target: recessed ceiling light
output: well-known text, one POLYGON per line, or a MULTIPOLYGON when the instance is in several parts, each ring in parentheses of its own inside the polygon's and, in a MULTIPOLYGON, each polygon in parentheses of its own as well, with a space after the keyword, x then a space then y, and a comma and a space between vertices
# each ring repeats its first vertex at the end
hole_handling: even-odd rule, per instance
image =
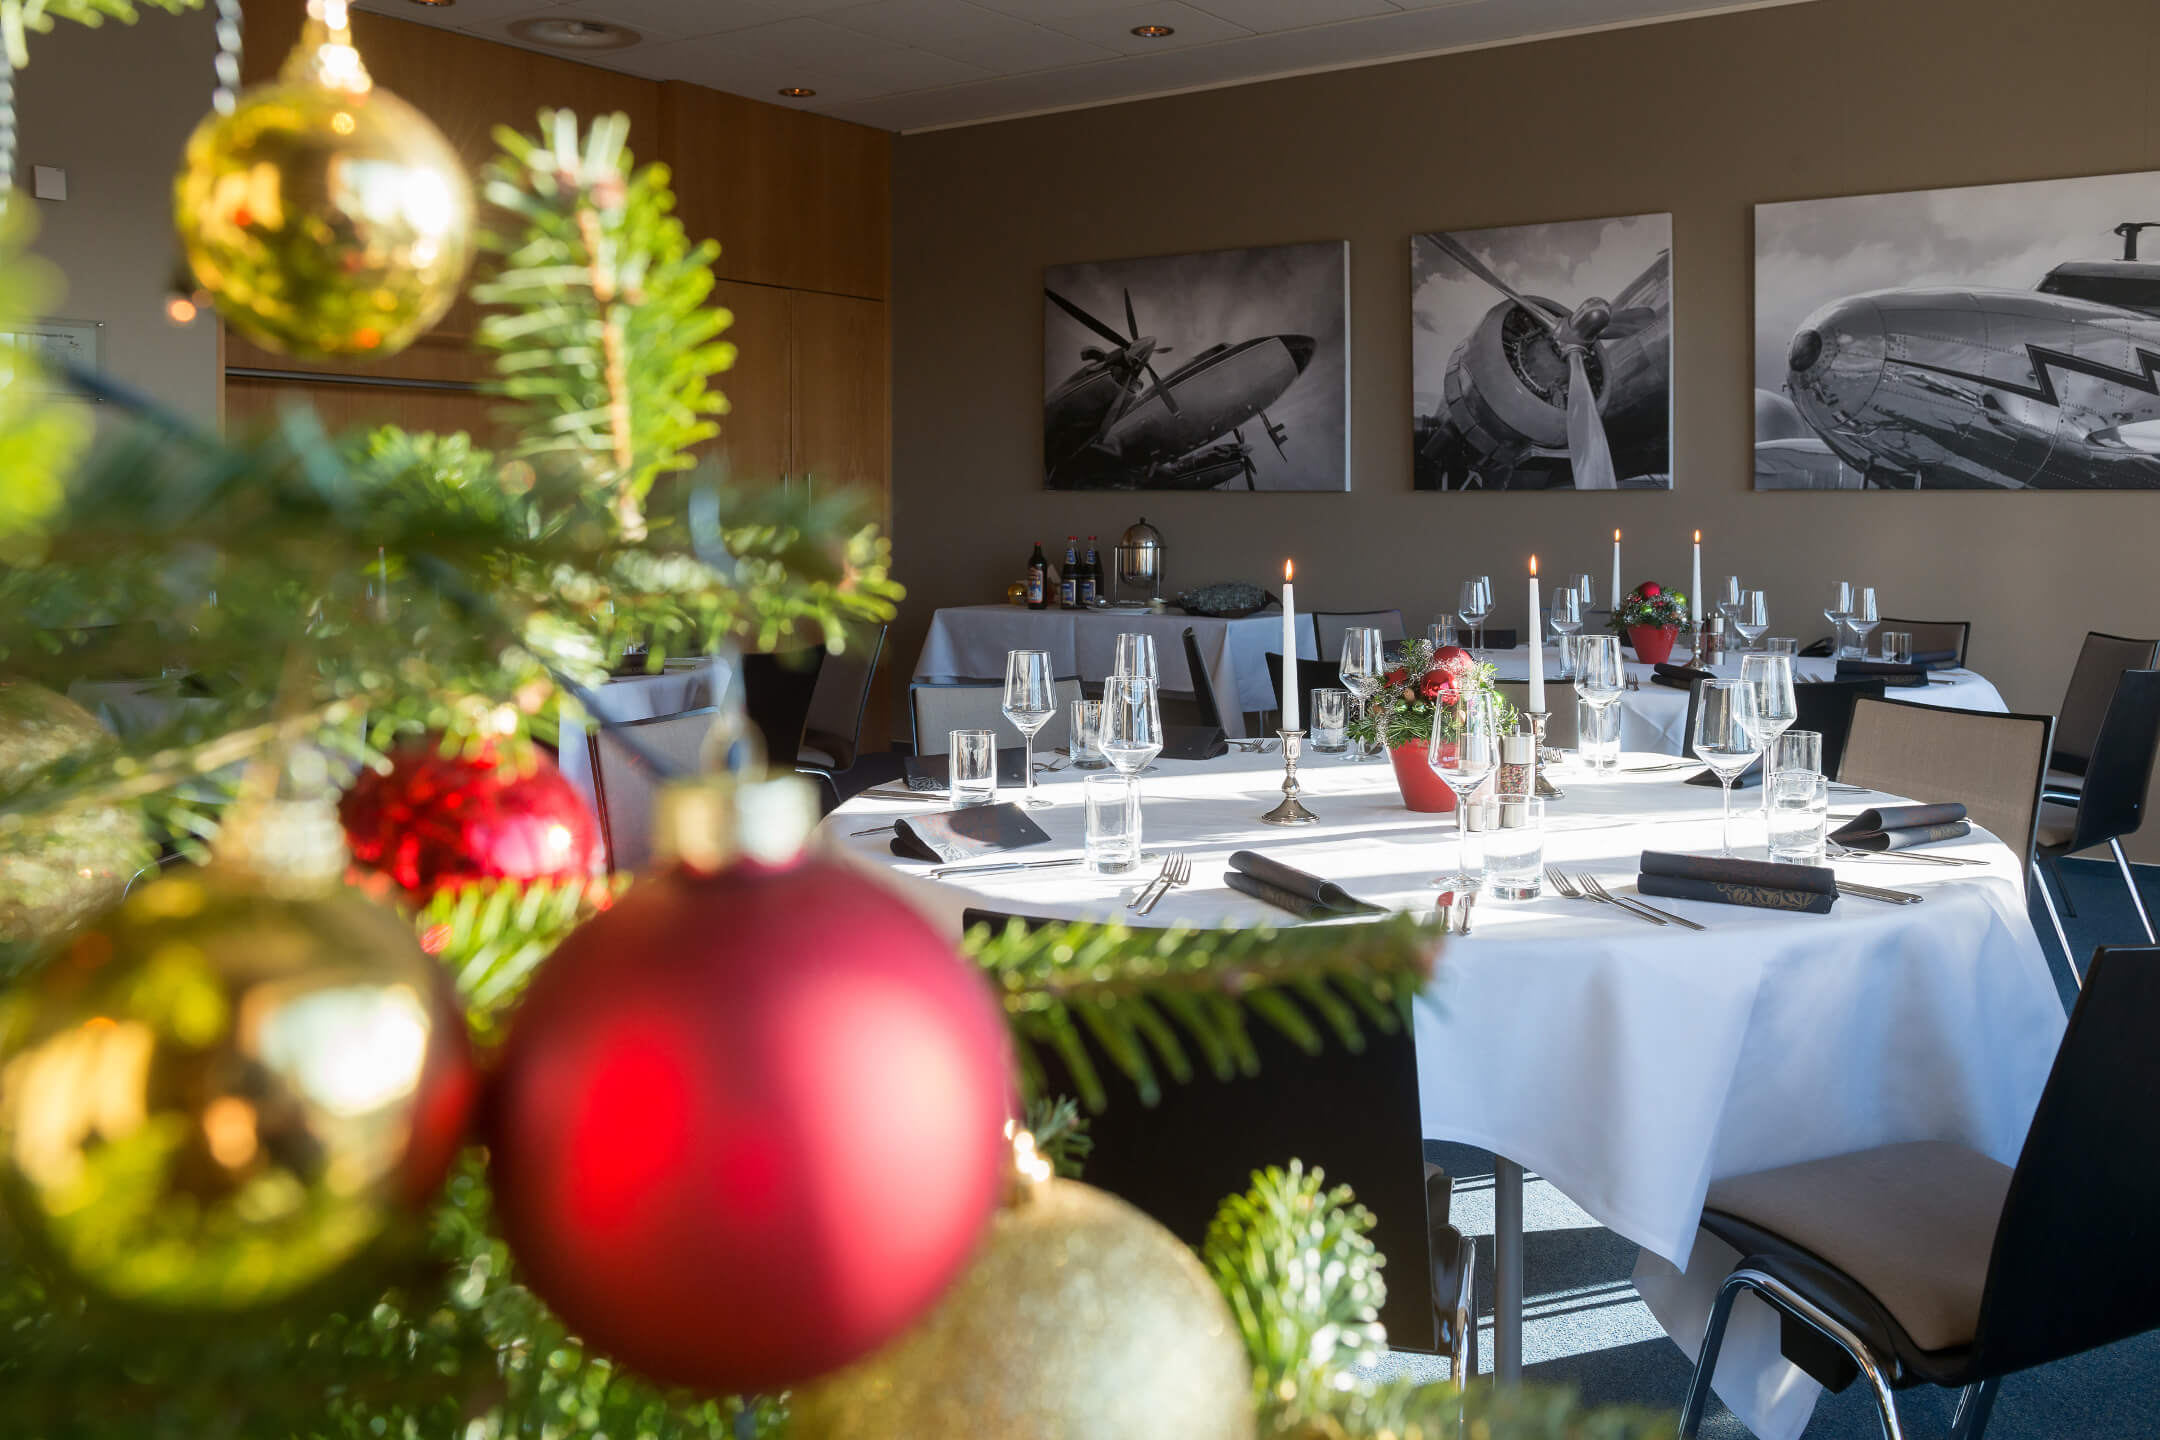
POLYGON ((549 48, 580 51, 602 51, 622 49, 638 44, 642 38, 639 32, 618 25, 582 19, 535 17, 512 22, 507 28, 513 36, 549 48))
POLYGON ((1131 33, 1139 38, 1156 39, 1166 38, 1176 33, 1173 26, 1155 24, 1146 24, 1132 27, 1131 33))
POLYGON ((812 88, 800 86, 787 86, 776 92, 783 97, 794 99, 808 98, 814 96, 817 92, 812 88))

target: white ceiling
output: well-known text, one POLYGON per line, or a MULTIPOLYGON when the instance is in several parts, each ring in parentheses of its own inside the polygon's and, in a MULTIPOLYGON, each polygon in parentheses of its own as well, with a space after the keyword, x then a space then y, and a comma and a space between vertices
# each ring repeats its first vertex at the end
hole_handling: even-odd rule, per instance
POLYGON ((629 49, 577 53, 573 58, 655 79, 678 79, 900 132, 927 129, 1599 29, 1805 0, 1140 0, 572 0, 460 0, 438 7, 407 0, 356 0, 360 8, 541 50, 508 34, 509 23, 536 16, 600 20, 630 27, 644 38, 629 49), (1150 41, 1131 33, 1139 25, 1171 25, 1174 35, 1150 41), (792 85, 814 89, 811 99, 786 101, 776 92, 792 85))

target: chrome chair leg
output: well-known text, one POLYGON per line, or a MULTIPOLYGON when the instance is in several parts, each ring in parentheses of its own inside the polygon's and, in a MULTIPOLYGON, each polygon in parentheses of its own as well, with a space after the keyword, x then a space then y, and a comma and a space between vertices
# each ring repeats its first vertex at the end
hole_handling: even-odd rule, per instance
POLYGON ((1722 1284, 1713 1304, 1680 1415, 1676 1440, 1694 1440, 1706 1407, 1715 1366, 1734 1303, 1741 1292, 1748 1287, 1743 1272, 1735 1272, 1722 1284))
POLYGON ((1876 1399, 1884 1440, 1904 1440, 1888 1376, 1864 1343, 1846 1326, 1769 1275, 1743 1266, 1732 1272, 1722 1284, 1711 1313, 1693 1377, 1680 1416, 1677 1440, 1692 1440, 1700 1423, 1732 1306, 1742 1289, 1754 1291, 1777 1309, 1805 1323, 1847 1352, 1869 1382, 1876 1399))
POLYGON ((2119 869, 2122 874, 2138 917, 2150 943, 2160 944, 2160 935, 2156 935, 2153 924, 2148 914, 2137 886, 2133 871, 2117 836, 2108 841, 2119 869))
POLYGON ((1961 1390, 1952 1421, 1949 1440, 1980 1440, 1988 1423, 2000 1386, 2000 1378, 1991 1378, 1968 1386, 1961 1390))
POLYGON ((2083 981, 2062 922, 2039 861, 2035 859, 2031 866, 2032 875, 2064 955, 2066 965, 2077 988, 2082 991, 2083 981))

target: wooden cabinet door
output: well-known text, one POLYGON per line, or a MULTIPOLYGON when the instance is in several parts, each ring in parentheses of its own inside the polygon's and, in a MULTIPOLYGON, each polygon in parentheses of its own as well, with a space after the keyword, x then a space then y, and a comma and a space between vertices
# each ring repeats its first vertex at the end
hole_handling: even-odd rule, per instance
POLYGON ((733 341, 739 352, 732 368, 715 377, 713 383, 729 399, 730 411, 719 418, 720 436, 697 447, 700 458, 719 462, 724 482, 749 492, 779 486, 798 469, 792 447, 793 382, 791 292, 771 287, 721 281, 714 286, 713 302, 731 310, 735 319, 723 337, 733 341))
POLYGON ((823 496, 842 488, 858 492, 881 525, 888 520, 890 437, 887 308, 885 303, 817 292, 794 293, 794 394, 793 477, 808 484, 812 496, 823 496))

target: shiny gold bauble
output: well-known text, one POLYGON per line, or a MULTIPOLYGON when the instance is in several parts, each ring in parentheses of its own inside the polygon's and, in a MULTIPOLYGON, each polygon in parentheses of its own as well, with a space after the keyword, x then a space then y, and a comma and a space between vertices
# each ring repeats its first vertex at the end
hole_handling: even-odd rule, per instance
POLYGON ((404 1215, 415 1214, 442 1179, 463 1131, 474 1083, 463 1021, 440 973, 401 918, 340 886, 306 899, 271 895, 250 872, 215 863, 137 886, 118 909, 70 939, 33 978, 0 1000, 0 1185, 17 1232, 48 1265, 92 1292, 131 1308, 165 1312, 230 1312, 280 1302, 348 1265, 404 1215))
POLYGON ((1122 1200, 1076 1182, 1055 1180, 1033 1184, 1015 1205, 999 1214, 982 1252, 953 1291, 900 1342, 795 1394, 791 1435, 797 1440, 1249 1440, 1255 1433, 1252 1369, 1225 1302, 1192 1253, 1165 1229, 1122 1200))
MULTIPOLYGON (((0 824, 0 947, 33 946, 55 937, 110 905, 153 855, 136 812, 123 808, 86 806, 24 824, 0 824)), ((0 681, 0 793, 13 791, 46 766, 63 759, 91 755, 112 745, 112 737, 80 706, 47 688, 25 682, 0 681)))
POLYGON ((313 19, 277 81, 244 91, 231 113, 206 116, 188 141, 175 187, 175 222, 188 262, 222 317, 253 341, 279 352, 312 359, 383 357, 398 352, 440 318, 457 296, 472 254, 473 196, 462 161, 434 125, 412 106, 371 84, 339 15, 336 30, 313 19))

